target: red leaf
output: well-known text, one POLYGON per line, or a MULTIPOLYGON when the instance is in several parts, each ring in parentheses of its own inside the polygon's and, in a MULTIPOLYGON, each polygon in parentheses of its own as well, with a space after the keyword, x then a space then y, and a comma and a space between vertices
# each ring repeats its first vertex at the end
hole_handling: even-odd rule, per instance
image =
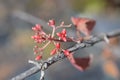
POLYGON ((71 53, 68 57, 68 58, 74 67, 75 67, 79 70, 82 71, 86 70, 89 66, 91 61, 92 56, 87 57, 83 58, 74 58, 72 54, 71 53))
POLYGON ((87 18, 80 18, 72 17, 71 20, 74 25, 75 25, 77 30, 88 36, 88 34, 89 36, 91 32, 94 27, 96 22, 95 21, 95 20, 87 18))

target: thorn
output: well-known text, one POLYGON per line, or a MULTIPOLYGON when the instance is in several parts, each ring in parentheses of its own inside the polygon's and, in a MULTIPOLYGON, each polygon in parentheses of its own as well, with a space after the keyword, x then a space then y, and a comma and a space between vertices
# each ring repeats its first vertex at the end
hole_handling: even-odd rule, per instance
POLYGON ((110 41, 109 40, 106 34, 104 34, 104 40, 108 45, 110 41))
POLYGON ((32 60, 27 60, 29 61, 27 62, 35 65, 39 68, 41 68, 41 66, 42 64, 32 60))
POLYGON ((40 80, 44 80, 44 77, 45 73, 42 69, 41 72, 40 80))

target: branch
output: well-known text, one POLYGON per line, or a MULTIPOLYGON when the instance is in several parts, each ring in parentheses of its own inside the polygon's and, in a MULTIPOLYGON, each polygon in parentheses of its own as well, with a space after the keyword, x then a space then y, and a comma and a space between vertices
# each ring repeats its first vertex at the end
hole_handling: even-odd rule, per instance
POLYGON ((14 12, 13 10, 12 16, 16 18, 20 19, 27 22, 31 24, 41 24, 41 25, 45 27, 43 29, 50 33, 52 30, 46 23, 47 22, 39 18, 33 16, 25 12, 17 10, 15 10, 14 12))
MULTIPOLYGON (((12 78, 11 80, 22 80, 32 75, 33 74, 34 74, 40 71, 41 70, 45 70, 51 65, 54 63, 56 63, 56 62, 65 58, 66 58, 66 57, 63 52, 59 52, 61 53, 54 55, 54 56, 49 58, 42 63, 39 64, 39 68, 38 66, 34 66, 34 67, 24 72, 17 76, 12 78)), ((89 40, 85 40, 81 43, 78 43, 73 46, 73 47, 66 49, 69 50, 71 52, 73 52, 79 49, 80 49, 93 46, 93 45, 102 41, 104 41, 108 42, 104 39, 106 38, 110 38, 120 36, 120 30, 116 31, 115 31, 104 34, 92 36, 91 35, 89 40)))

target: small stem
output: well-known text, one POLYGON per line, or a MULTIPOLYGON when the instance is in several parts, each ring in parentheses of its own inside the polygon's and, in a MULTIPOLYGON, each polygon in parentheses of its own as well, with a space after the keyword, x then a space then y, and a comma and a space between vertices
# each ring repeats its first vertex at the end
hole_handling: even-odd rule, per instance
POLYGON ((68 27, 66 28, 71 27, 72 24, 68 24, 70 25, 64 25, 60 26, 62 25, 56 27, 56 29, 57 29, 64 27, 68 27))
POLYGON ((46 43, 42 48, 44 49, 49 45, 51 41, 50 41, 46 43))
MULTIPOLYGON (((48 40, 58 42, 65 42, 63 40, 55 38, 48 38, 48 40)), ((67 38, 67 42, 74 42, 76 41, 70 38, 67 38)))
POLYGON ((54 25, 53 27, 52 36, 51 36, 53 39, 55 32, 56 29, 54 25))
POLYGON ((39 63, 31 60, 28 60, 28 62, 35 65, 39 68, 41 68, 42 64, 39 63))

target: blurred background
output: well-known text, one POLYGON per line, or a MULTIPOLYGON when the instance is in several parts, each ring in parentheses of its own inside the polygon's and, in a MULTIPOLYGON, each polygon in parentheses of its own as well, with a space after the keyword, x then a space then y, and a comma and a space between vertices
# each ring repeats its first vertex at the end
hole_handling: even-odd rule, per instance
MULTIPOLYGON (((71 24, 71 19, 70 21, 71 16, 84 17, 95 19, 97 23, 92 33, 93 34, 97 34, 105 32, 106 33, 115 30, 120 29, 120 0, 0 0, 0 80, 9 80, 13 77, 27 70, 32 67, 33 67, 33 65, 28 63, 28 59, 34 60, 33 49, 32 51, 34 44, 32 39, 31 41, 31 35, 33 35, 33 33, 31 29, 36 23, 43 25, 44 30, 50 32, 50 30, 46 24, 46 22, 50 19, 54 19, 56 20, 58 25, 59 25, 61 21, 65 21, 66 24, 71 24)), ((95 45, 95 46, 81 50, 77 51, 76 52, 75 56, 82 57, 88 56, 89 54, 93 54, 94 57, 89 69, 84 72, 79 71, 71 65, 67 59, 58 62, 53 65, 46 71, 45 80, 81 80, 120 80, 120 43, 119 45, 120 38, 118 37, 117 37, 110 40, 110 44, 102 43, 104 42, 95 45)), ((41 73, 37 73, 25 79, 26 80, 39 80, 40 74, 41 73)), ((75 36, 75 30, 76 29, 72 28, 67 30, 68 32, 68 36, 71 35, 75 36)), ((65 44, 62 44, 67 47, 69 47, 65 44)), ((67 45, 71 45, 71 43, 68 43, 67 45)))

